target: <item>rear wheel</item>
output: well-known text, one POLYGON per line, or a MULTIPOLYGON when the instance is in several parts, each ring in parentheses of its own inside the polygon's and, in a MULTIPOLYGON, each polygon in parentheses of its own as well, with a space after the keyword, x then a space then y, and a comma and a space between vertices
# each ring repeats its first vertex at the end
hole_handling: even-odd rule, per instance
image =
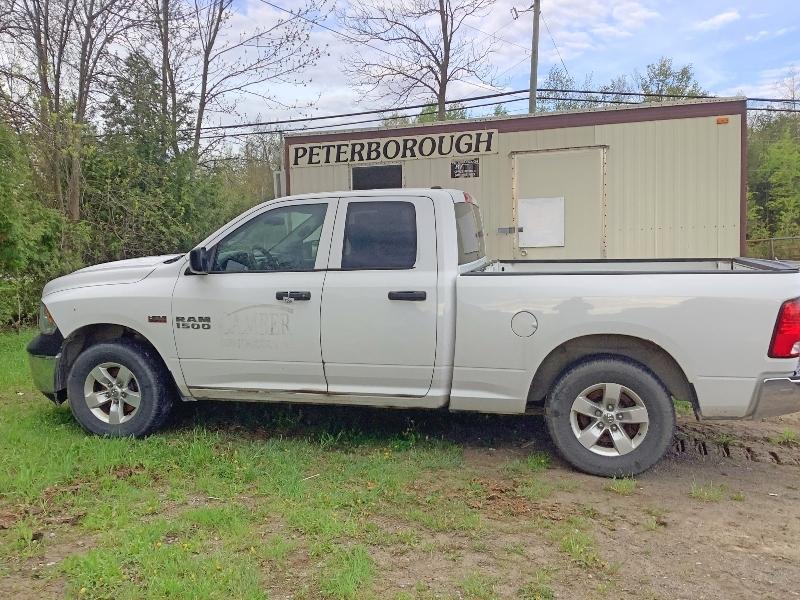
POLYGON ((620 357, 599 356, 576 364, 563 373, 555 384, 547 402, 546 419, 548 430, 555 444, 565 459, 578 469, 595 475, 612 476, 632 475, 648 469, 661 459, 671 443, 675 426, 674 410, 670 395, 658 378, 644 366, 620 357))
POLYGON ((149 348, 134 342, 121 341, 95 345, 84 351, 76 360, 70 372, 68 383, 68 398, 71 411, 78 422, 83 428, 95 434, 113 436, 144 436, 161 427, 168 416, 173 404, 173 391, 167 374, 160 361, 149 348))

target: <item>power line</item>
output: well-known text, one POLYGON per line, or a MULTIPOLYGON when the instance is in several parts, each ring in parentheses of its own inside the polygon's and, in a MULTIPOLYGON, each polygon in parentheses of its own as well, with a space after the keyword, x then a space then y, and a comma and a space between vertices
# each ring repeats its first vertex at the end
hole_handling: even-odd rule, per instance
MULTIPOLYGON (((269 122, 249 123, 225 126, 220 127, 226 129, 260 126, 269 126, 379 114, 398 113, 398 117, 408 117, 417 115, 402 112, 431 106, 427 103, 407 106, 314 117, 279 120, 269 122)), ((383 122, 386 117, 307 127, 273 129, 269 131, 256 131, 202 136, 202 139, 209 139, 278 133, 284 133, 341 127, 357 124, 383 122)), ((635 96, 648 97, 676 97, 683 98, 688 96, 650 94, 627 92, 610 92, 546 88, 539 88, 539 91, 549 94, 594 94, 629 97, 635 96)), ((584 102, 594 104, 629 105, 638 105, 642 102, 618 100, 603 98, 572 97, 547 95, 540 98, 544 100, 571 102, 584 102)), ((509 96, 527 92, 528 90, 513 91, 445 101, 447 104, 471 102, 471 101, 509 96)), ((529 96, 518 98, 465 106, 466 110, 527 100, 529 96)), ((747 110, 771 112, 800 112, 800 109, 764 108, 754 107, 747 110)), ((787 100, 774 99, 770 101, 784 102, 787 100)), ((207 129, 220 129, 213 126, 207 129)), ((711 95, 703 98, 713 98, 711 95)))
POLYGON ((748 108, 748 111, 756 111, 771 112, 794 113, 800 113, 800 109, 777 108, 771 107, 755 107, 751 108, 748 108))
MULTIPOLYGON (((715 99, 713 95, 655 94, 637 92, 613 92, 597 90, 583 90, 548 88, 539 88, 539 92, 550 94, 541 98, 547 100, 601 104, 620 104, 635 105, 641 103, 636 101, 626 101, 612 99, 619 97, 642 98, 653 97, 657 98, 700 99, 715 99), (573 97, 577 95, 595 95, 595 97, 573 97), (564 94, 573 95, 567 98, 564 94)), ((241 123, 217 126, 205 126, 200 129, 206 131, 228 130, 255 127, 274 127, 274 126, 371 115, 384 115, 391 113, 413 110, 428 107, 430 103, 419 104, 368 110, 355 112, 267 121, 241 123)), ((456 103, 469 103, 479 100, 501 98, 527 93, 528 89, 522 89, 444 101, 449 105, 456 103)), ((354 122, 348 122, 309 128, 277 129, 266 132, 244 132, 244 134, 227 134, 231 136, 274 133, 345 126, 354 122)), ((525 100, 528 96, 503 100, 475 105, 464 106, 468 109, 490 106, 525 100)), ((753 107, 748 110, 772 112, 800 112, 800 109, 794 109, 767 107, 753 107)), ((782 103, 793 103, 793 99, 767 98, 754 98, 747 101, 782 103)), ((202 136, 202 139, 224 138, 225 134, 210 136, 202 136)), ((384 117, 356 122, 374 122, 383 121, 384 117)), ((93 137, 102 137, 109 134, 97 133, 93 137)), ((113 135, 131 135, 125 132, 117 132, 113 135)), ((179 129, 183 134, 194 129, 179 129)), ((403 114, 399 116, 416 116, 409 114, 403 114)))
POLYGON ((541 17, 553 45, 555 49, 563 67, 567 76, 569 76, 569 72, 558 47, 552 34, 546 19, 543 13, 541 13, 541 17))
MULTIPOLYGON (((204 126, 200 130, 209 130, 232 129, 243 127, 262 126, 269 126, 290 123, 312 121, 363 115, 398 111, 399 110, 424 108, 430 106, 432 102, 427 102, 408 106, 369 110, 331 115, 309 117, 279 120, 215 126, 204 126)), ((513 95, 521 93, 527 93, 529 89, 520 89, 522 90, 509 91, 451 100, 446 100, 445 103, 449 104, 513 95)), ((182 129, 181 132, 194 131, 193 127, 192 129, 182 129)))
MULTIPOLYGON (((286 134, 296 132, 312 132, 324 129, 345 127, 351 125, 386 122, 387 118, 375 118, 323 125, 282 129, 275 129, 267 131, 258 131, 238 132, 223 134, 214 134, 200 137, 203 139, 217 139, 229 137, 244 137, 254 135, 263 135, 286 134)), ((638 105, 642 103, 630 101, 606 99, 591 99, 556 96, 538 96, 543 100, 547 100, 571 102, 585 102, 601 104, 624 105, 638 105)), ((467 109, 472 109, 530 100, 528 95, 519 98, 483 103, 463 107, 467 109)), ((418 116, 414 114, 398 114, 397 117, 401 118, 418 116)))
POLYGON ((514 69, 518 66, 524 62, 528 60, 531 54, 529 51, 521 60, 514 64, 510 67, 500 72, 497 76, 498 77, 514 69))
POLYGON ((497 32, 493 33, 489 33, 483 30, 473 26, 465 23, 465 26, 484 35, 484 36, 493 40, 499 41, 522 49, 528 51, 529 49, 525 46, 496 35, 497 32))

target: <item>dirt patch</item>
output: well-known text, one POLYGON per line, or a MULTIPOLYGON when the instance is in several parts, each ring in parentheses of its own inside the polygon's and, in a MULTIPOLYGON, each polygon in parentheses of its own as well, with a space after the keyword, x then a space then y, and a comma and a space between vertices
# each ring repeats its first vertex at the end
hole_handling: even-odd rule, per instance
POLYGON ((463 536, 444 536, 438 540, 440 548, 457 548, 451 559, 407 555, 398 571, 389 557, 383 566, 397 573, 399 587, 407 589, 411 580, 422 581, 430 590, 451 593, 461 576, 476 569, 494 580, 499 598, 515 598, 519 584, 543 569, 552 572, 550 586, 560 598, 591 598, 609 595, 634 598, 800 598, 796 583, 800 578, 800 446, 775 442, 785 430, 800 432, 800 414, 767 421, 749 422, 699 422, 682 418, 674 446, 662 464, 637 478, 634 493, 626 496, 608 490, 608 481, 574 472, 555 457, 553 467, 537 477, 552 485, 553 493, 543 502, 532 502, 519 497, 514 484, 503 473, 509 462, 540 450, 552 450, 543 437, 519 443, 524 434, 505 440, 498 433, 483 432, 492 443, 491 447, 466 446, 465 457, 468 467, 479 474, 478 482, 488 491, 482 499, 467 501, 491 523, 477 545, 464 542, 463 536), (581 567, 558 549, 536 523, 565 521, 577 515, 586 522, 604 568, 598 571, 581 567), (710 500, 692 490, 714 489, 710 500), (445 578, 434 573, 449 572, 445 578))

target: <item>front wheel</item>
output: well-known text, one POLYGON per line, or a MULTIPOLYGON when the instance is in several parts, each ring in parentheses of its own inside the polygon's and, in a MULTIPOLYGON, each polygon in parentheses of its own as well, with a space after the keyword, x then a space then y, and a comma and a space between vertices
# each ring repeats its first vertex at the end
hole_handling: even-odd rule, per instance
POLYGON ((74 417, 83 428, 92 433, 116 437, 147 435, 162 426, 168 416, 173 404, 173 391, 164 368, 151 349, 130 340, 98 344, 89 348, 79 355, 71 369, 67 385, 69 405, 74 417))
POLYGON ((623 476, 636 474, 650 468, 664 456, 673 438, 675 426, 674 409, 669 392, 653 373, 638 363, 619 357, 600 356, 578 363, 564 372, 555 384, 546 404, 546 420, 549 433, 559 451, 568 462, 578 469, 591 474, 605 476, 623 476))

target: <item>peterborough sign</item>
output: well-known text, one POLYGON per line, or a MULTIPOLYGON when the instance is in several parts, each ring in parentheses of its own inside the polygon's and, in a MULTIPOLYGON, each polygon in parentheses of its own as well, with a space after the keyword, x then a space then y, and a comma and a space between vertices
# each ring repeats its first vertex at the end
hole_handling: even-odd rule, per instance
POLYGON ((498 130, 482 130, 477 131, 402 137, 398 138, 385 138, 331 143, 291 145, 291 163, 293 167, 301 167, 353 163, 367 163, 374 162, 476 155, 496 153, 498 130))

